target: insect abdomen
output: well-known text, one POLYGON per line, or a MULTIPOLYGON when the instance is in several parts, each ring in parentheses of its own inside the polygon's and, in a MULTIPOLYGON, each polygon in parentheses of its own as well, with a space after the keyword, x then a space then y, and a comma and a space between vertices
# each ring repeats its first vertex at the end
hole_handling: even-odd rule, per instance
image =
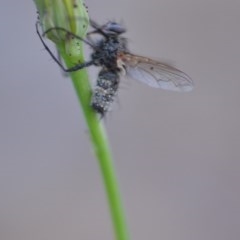
POLYGON ((119 76, 117 72, 116 71, 102 70, 101 70, 98 76, 95 89, 94 90, 92 98, 92 104, 91 104, 94 110, 103 116, 104 116, 106 112, 108 112, 111 106, 114 101, 115 96, 118 89, 119 83, 119 76))

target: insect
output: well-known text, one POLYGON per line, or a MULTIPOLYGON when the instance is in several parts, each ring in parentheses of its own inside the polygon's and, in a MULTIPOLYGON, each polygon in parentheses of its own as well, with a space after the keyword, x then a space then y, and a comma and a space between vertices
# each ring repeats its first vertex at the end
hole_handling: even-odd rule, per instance
POLYGON ((66 69, 50 50, 44 41, 38 29, 38 22, 36 25, 37 33, 41 41, 46 49, 59 66, 66 72, 76 71, 86 67, 93 65, 101 67, 97 80, 95 88, 93 91, 91 105, 93 109, 103 117, 109 110, 114 100, 118 90, 121 76, 125 75, 142 82, 152 87, 175 91, 190 91, 193 87, 193 82, 191 78, 183 72, 170 65, 144 57, 133 54, 128 50, 126 38, 122 37, 122 34, 126 32, 125 28, 119 24, 111 21, 101 26, 91 20, 90 23, 94 30, 88 33, 86 40, 60 27, 55 27, 46 31, 43 35, 47 34, 50 30, 57 30, 66 32, 66 37, 69 36, 75 37, 83 41, 93 49, 90 60, 86 62, 76 65, 68 69, 66 69), (93 41, 91 37, 92 34, 97 34, 101 36, 101 40, 93 41))

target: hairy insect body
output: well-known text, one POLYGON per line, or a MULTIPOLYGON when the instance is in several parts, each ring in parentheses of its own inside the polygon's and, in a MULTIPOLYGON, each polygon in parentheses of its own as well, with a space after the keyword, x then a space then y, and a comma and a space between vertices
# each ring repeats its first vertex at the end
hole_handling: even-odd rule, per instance
POLYGON ((119 85, 119 73, 115 71, 107 70, 109 69, 105 69, 100 71, 93 94, 92 99, 91 105, 94 110, 99 113, 102 117, 104 116, 106 112, 108 112, 111 107, 111 106, 114 101, 119 85))
POLYGON ((109 111, 117 93, 119 86, 119 81, 122 68, 121 66, 118 66, 118 58, 119 52, 126 50, 126 44, 124 38, 118 38, 109 36, 108 40, 101 40, 97 45, 97 50, 92 55, 92 59, 98 59, 95 63, 96 66, 101 66, 102 70, 99 72, 98 77, 94 91, 93 90, 92 102, 91 104, 94 110, 99 113, 102 117, 109 111))
POLYGON ((101 66, 107 68, 107 69, 116 70, 118 69, 117 62, 118 54, 123 51, 126 51, 126 43, 124 38, 116 38, 116 36, 111 36, 106 40, 101 40, 97 45, 97 49, 92 55, 92 59, 94 59, 96 60, 94 64, 97 66, 101 66))

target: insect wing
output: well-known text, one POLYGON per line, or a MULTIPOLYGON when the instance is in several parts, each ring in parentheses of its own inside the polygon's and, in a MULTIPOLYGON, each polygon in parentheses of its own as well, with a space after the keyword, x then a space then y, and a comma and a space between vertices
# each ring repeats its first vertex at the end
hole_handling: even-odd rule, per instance
POLYGON ((191 78, 183 72, 175 68, 170 65, 163 63, 147 58, 130 54, 123 54, 122 59, 126 67, 127 73, 130 77, 134 79, 142 82, 152 87, 175 91, 191 91, 193 88, 193 82, 191 78))

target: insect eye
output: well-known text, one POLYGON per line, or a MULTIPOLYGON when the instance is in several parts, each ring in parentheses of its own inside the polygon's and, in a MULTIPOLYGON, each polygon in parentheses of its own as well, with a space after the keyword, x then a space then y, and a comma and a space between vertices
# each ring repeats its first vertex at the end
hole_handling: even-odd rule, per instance
POLYGON ((120 34, 126 32, 126 29, 122 26, 119 24, 115 22, 108 22, 105 27, 105 29, 106 31, 115 33, 120 34))

